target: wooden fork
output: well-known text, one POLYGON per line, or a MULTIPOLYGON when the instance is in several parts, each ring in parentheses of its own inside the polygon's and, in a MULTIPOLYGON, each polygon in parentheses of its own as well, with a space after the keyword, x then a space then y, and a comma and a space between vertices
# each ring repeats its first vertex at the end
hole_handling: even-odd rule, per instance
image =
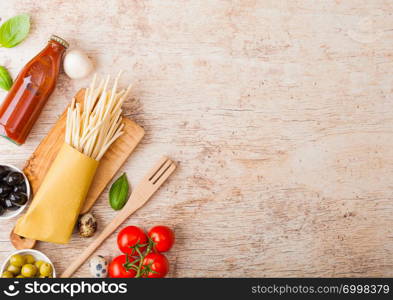
POLYGON ((71 276, 90 256, 105 240, 110 235, 133 213, 144 205, 173 172, 176 168, 176 164, 167 157, 160 158, 160 160, 150 172, 149 171, 132 193, 127 203, 114 219, 106 227, 100 234, 82 253, 78 258, 71 263, 65 271, 61 274, 60 278, 67 278, 71 276))

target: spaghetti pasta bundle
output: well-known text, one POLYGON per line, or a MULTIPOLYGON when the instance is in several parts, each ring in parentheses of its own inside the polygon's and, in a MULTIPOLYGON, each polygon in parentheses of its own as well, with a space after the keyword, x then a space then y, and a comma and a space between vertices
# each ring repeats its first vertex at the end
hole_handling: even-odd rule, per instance
POLYGON ((99 161, 113 142, 123 133, 122 130, 124 126, 121 115, 122 111, 121 107, 131 88, 131 84, 126 90, 117 91, 119 74, 115 81, 111 91, 107 91, 109 80, 109 76, 100 82, 97 88, 95 86, 96 80, 95 76, 89 89, 86 90, 83 106, 83 113, 80 105, 73 100, 71 105, 68 109, 67 114, 66 131, 65 142, 84 154, 94 159, 99 161))
POLYGON ((100 81, 96 86, 97 79, 95 75, 90 87, 86 89, 83 104, 78 104, 74 98, 67 111, 65 141, 47 173, 26 214, 18 220, 15 231, 19 235, 33 239, 57 243, 64 243, 68 242, 93 179, 100 160, 109 148, 123 133, 122 111, 121 107, 130 91, 131 85, 125 90, 117 91, 120 74, 115 78, 112 89, 108 89, 110 77, 100 81))

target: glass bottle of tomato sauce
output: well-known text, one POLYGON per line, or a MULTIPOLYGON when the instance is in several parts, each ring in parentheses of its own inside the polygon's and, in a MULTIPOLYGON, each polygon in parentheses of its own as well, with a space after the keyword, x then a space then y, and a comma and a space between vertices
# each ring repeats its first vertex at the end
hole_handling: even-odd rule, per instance
POLYGON ((23 144, 48 99, 55 87, 59 73, 63 54, 68 46, 67 42, 58 36, 52 35, 49 40, 47 46, 24 67, 17 77, 11 89, 0 107, 0 135, 10 140, 19 145, 23 144))

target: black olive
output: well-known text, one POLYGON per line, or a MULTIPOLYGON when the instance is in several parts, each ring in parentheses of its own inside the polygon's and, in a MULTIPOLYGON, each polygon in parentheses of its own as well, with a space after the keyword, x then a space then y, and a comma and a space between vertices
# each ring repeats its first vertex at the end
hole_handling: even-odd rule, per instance
POLYGON ((0 196, 0 206, 5 209, 6 209, 5 202, 5 197, 0 196))
POLYGON ((25 183, 20 184, 22 185, 18 185, 13 188, 13 192, 19 192, 26 193, 27 190, 26 185, 25 183))
POLYGON ((0 184, 0 196, 4 196, 3 197, 8 195, 12 190, 12 187, 9 186, 5 184, 1 183, 0 184))
POLYGON ((13 186, 21 184, 24 180, 24 176, 21 173, 17 172, 10 172, 5 178, 4 180, 8 185, 13 186))
POLYGON ((0 179, 6 176, 10 170, 9 169, 8 167, 4 166, 0 166, 0 179))
POLYGON ((10 199, 12 203, 17 206, 23 206, 27 201, 28 200, 26 194, 20 193, 10 193, 8 197, 9 201, 10 199))
POLYGON ((0 178, 1 179, 0 182, 4 182, 4 184, 7 177, 10 172, 10 171, 6 172, 5 172, 2 178, 0 178))
POLYGON ((14 205, 12 201, 10 199, 6 198, 3 203, 4 203, 4 207, 7 209, 11 210, 15 210, 19 208, 19 206, 14 205))

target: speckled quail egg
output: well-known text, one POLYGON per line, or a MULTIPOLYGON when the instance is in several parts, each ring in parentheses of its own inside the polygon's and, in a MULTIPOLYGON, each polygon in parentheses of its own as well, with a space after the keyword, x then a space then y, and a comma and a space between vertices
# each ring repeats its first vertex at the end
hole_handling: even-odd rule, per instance
POLYGON ((89 262, 89 268, 91 275, 95 278, 103 278, 107 277, 107 271, 108 263, 106 259, 102 256, 101 255, 97 255, 97 256, 92 257, 89 262))
POLYGON ((89 237, 93 236, 97 229, 97 221, 95 217, 90 213, 86 213, 79 218, 78 223, 78 227, 80 236, 85 237, 89 237))

